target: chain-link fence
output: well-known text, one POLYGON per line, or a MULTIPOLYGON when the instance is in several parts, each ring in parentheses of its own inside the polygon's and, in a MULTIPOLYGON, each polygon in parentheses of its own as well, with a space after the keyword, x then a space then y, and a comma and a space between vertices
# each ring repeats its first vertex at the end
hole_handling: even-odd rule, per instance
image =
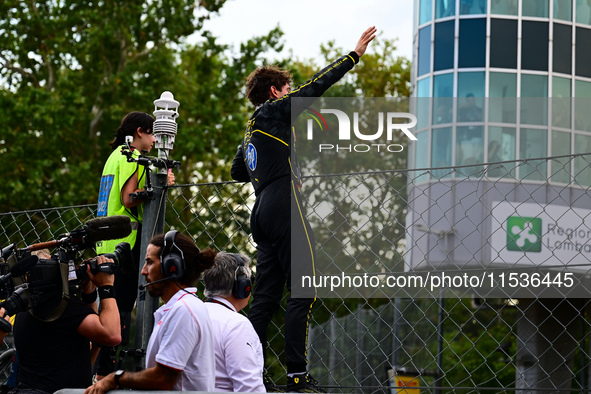
MULTIPOLYGON (((446 168, 344 174, 304 178, 302 189, 307 197, 307 216, 315 231, 317 246, 317 275, 321 280, 313 283, 320 295, 310 325, 308 354, 312 376, 332 392, 388 392, 403 382, 424 392, 580 392, 590 390, 591 344, 590 296, 585 292, 591 254, 591 212, 589 154, 542 159, 446 168)), ((174 186, 170 189, 166 213, 166 226, 193 235, 199 247, 243 252, 254 257, 256 248, 249 231, 249 215, 255 196, 250 185, 228 182, 174 186)), ((95 215, 96 205, 82 206, 0 214, 0 246, 17 241, 20 246, 51 239, 80 226, 95 215)), ((269 333, 270 345, 266 362, 269 373, 285 385, 283 362, 283 316, 279 312, 269 333)))

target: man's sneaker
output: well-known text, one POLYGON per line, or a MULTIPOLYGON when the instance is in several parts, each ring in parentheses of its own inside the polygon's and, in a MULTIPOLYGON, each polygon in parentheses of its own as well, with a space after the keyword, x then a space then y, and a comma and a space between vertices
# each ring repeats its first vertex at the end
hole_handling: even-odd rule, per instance
POLYGON ((308 373, 303 373, 301 374, 297 374, 292 377, 287 376, 287 392, 298 393, 327 393, 318 386, 318 382, 311 377, 308 373))
POLYGON ((267 393, 285 393, 285 391, 276 386, 269 376, 265 373, 263 375, 263 382, 267 393))

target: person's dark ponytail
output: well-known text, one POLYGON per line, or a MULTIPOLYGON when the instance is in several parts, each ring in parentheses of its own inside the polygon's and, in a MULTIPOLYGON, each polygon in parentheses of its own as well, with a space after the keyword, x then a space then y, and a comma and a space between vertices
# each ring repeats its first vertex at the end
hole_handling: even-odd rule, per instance
POLYGON ((123 119, 115 134, 115 138, 109 145, 114 150, 119 146, 125 144, 125 136, 131 136, 133 137, 138 127, 147 132, 152 130, 154 119, 151 115, 143 112, 134 111, 127 114, 123 119))
MULTIPOLYGON (((175 243, 183 252, 185 263, 185 273, 179 280, 180 283, 190 286, 195 285, 200 278, 202 272, 212 267, 215 262, 215 258, 217 254, 215 250, 208 248, 204 250, 199 250, 192 238, 182 233, 177 233, 175 239, 175 243)), ((160 234, 153 237, 149 243, 159 248, 163 248, 165 235, 164 234, 160 234)), ((165 255, 170 250, 164 250, 165 255)))

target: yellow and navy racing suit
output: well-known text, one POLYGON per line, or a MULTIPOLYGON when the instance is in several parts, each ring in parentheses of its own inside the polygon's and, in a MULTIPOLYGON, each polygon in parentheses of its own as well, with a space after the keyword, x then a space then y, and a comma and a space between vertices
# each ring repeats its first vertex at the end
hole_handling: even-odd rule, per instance
MULTIPOLYGON (((260 338, 264 351, 267 346, 267 328, 281 301, 285 284, 291 293, 302 273, 314 275, 315 244, 313 234, 304 212, 300 190, 299 168, 294 153, 295 147, 292 141, 292 122, 305 108, 299 108, 295 98, 319 97, 331 86, 344 76, 360 60, 356 52, 351 52, 326 67, 309 80, 281 98, 268 100, 257 108, 248 122, 243 142, 237 153, 232 165, 232 178, 238 181, 251 182, 255 188, 256 201, 252 211, 250 221, 253 238, 257 245, 256 282, 248 316, 260 338), (292 261, 294 272, 292 276, 292 261)), ((306 292, 303 297, 294 291, 295 296, 288 298, 285 319, 285 342, 286 364, 288 373, 306 372, 307 361, 306 348, 309 320, 312 306, 315 300, 315 290, 297 289, 306 292)))

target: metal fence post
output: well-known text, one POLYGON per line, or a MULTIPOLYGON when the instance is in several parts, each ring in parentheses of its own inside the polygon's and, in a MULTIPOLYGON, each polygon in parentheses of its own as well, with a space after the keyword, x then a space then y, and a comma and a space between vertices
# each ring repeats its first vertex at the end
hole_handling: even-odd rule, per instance
POLYGON ((439 310, 438 313, 437 338, 437 375, 436 379, 434 383, 434 394, 440 394, 442 391, 443 377, 445 372, 443 370, 443 362, 444 340, 444 333, 445 311, 445 303, 444 290, 442 289, 439 296, 438 303, 439 310))
POLYGON ((337 339, 336 329, 337 323, 337 317, 335 313, 331 311, 331 316, 329 322, 326 326, 329 332, 329 352, 328 350, 329 358, 328 362, 329 384, 335 387, 337 384, 336 373, 337 357, 337 349, 336 345, 337 339))
MULTIPOLYGON (((149 172, 152 188, 152 197, 145 202, 141 240, 141 249, 139 266, 142 267, 145 259, 147 245, 152 237, 157 234, 164 233, 164 221, 165 207, 167 200, 168 170, 174 166, 178 168, 179 162, 169 160, 169 153, 173 149, 178 127, 176 120, 178 113, 179 102, 175 100, 171 92, 165 90, 158 99, 154 100, 155 109, 153 113, 156 119, 153 124, 153 132, 156 140, 155 146, 158 150, 158 157, 159 161, 156 172, 149 172)), ((138 290, 135 346, 139 349, 146 349, 154 323, 153 313, 158 309, 159 298, 152 298, 145 288, 138 290)), ((139 271, 139 285, 145 284, 145 279, 139 271)), ((142 358, 141 365, 135 365, 136 368, 141 369, 145 363, 142 358)))
POLYGON ((402 346, 400 339, 400 319, 401 299, 397 296, 393 301, 393 312, 392 347, 391 366, 395 373, 399 367, 399 353, 402 346))
MULTIPOLYGON (((146 248, 152 236, 163 232, 164 228, 164 216, 167 191, 166 187, 167 183, 167 175, 151 173, 153 189, 153 199, 145 202, 144 209, 144 213, 141 237, 140 268, 145 260, 146 248)), ((135 347, 139 349, 146 349, 149 338, 153 328, 154 320, 153 313, 158 308, 159 298, 152 297, 148 294, 147 289, 138 290, 135 338, 135 347)), ((145 279, 139 271, 139 285, 145 284, 145 279)), ((144 360, 137 360, 143 365, 135 365, 136 369, 140 369, 144 367, 144 360)))

